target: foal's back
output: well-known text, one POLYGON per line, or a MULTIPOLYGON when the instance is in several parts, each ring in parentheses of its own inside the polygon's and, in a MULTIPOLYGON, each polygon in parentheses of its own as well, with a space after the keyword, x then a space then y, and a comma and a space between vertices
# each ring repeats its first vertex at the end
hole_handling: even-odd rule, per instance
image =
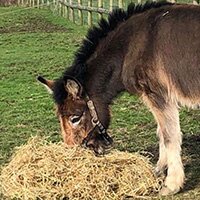
POLYGON ((170 8, 172 9, 168 11, 167 10, 165 15, 158 25, 158 28, 160 28, 158 35, 155 39, 157 40, 156 57, 160 58, 164 68, 165 73, 168 78, 169 86, 174 89, 174 98, 178 98, 178 100, 182 102, 180 103, 188 105, 189 101, 193 104, 200 103, 200 22, 200 7, 198 6, 178 5, 170 8))
POLYGON ((164 6, 160 8, 151 9, 140 14, 132 16, 124 27, 125 30, 132 29, 133 34, 130 38, 129 47, 125 60, 122 74, 129 78, 124 78, 124 82, 128 87, 131 92, 130 85, 132 85, 133 91, 137 90, 142 93, 143 88, 151 88, 152 92, 157 93, 160 89, 163 96, 167 98, 185 105, 191 106, 200 103, 200 22, 200 7, 192 5, 184 5, 174 4, 176 5, 164 6))

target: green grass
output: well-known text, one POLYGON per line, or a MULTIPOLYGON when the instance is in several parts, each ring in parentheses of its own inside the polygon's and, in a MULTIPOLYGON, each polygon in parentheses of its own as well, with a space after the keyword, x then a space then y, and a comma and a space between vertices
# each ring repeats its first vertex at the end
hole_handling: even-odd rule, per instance
MULTIPOLYGON (((50 141, 57 141, 61 140, 58 120, 55 115, 54 110, 54 105, 50 95, 46 91, 36 80, 37 75, 40 74, 50 79, 59 77, 67 66, 72 62, 73 56, 86 32, 88 27, 81 26, 77 26, 60 17, 55 17, 49 10, 30 9, 24 10, 14 7, 6 8, 0 7, 0 109, 0 165, 5 164, 8 160, 14 147, 18 146, 25 143, 31 135, 36 135, 49 136, 50 141)), ((135 151, 148 152, 154 164, 158 156, 158 141, 155 133, 156 129, 156 125, 151 114, 137 97, 125 93, 115 100, 112 106, 112 122, 109 131, 115 139, 115 144, 116 148, 133 152, 135 151)), ((165 199, 200 199, 200 122, 200 111, 181 110, 181 126, 184 134, 183 147, 183 158, 187 180, 184 190, 179 195, 165 199)))
MULTIPOLYGON (((0 89, 1 93, 0 100, 0 111, 1 115, 0 126, 0 154, 1 156, 0 163, 4 163, 14 146, 19 145, 26 141, 29 136, 34 134, 49 135, 58 140, 59 125, 57 120, 53 111, 53 103, 49 95, 46 91, 36 80, 37 75, 41 74, 49 78, 54 78, 60 76, 66 66, 70 65, 74 53, 80 43, 82 38, 85 33, 86 28, 79 29, 72 24, 66 22, 66 20, 53 16, 50 11, 44 10, 28 9, 30 10, 23 11, 1 16, 0 25, 0 53, 1 57, 0 62, 0 89), (33 23, 34 16, 38 20, 38 24, 33 23)), ((1 8, 0 13, 14 11, 18 10, 18 8, 1 8)))

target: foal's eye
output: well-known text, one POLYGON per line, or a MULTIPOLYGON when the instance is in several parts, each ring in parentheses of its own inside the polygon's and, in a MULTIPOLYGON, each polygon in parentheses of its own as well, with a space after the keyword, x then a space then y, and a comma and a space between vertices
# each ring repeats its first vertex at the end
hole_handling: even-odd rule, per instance
POLYGON ((74 115, 75 116, 71 116, 70 119, 71 122, 74 126, 79 124, 82 116, 74 115))

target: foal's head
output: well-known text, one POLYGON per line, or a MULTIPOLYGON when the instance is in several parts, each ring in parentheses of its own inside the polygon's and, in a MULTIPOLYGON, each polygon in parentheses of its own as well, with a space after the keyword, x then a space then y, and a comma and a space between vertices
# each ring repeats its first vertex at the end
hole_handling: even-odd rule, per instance
POLYGON ((102 154, 111 147, 112 140, 107 134, 103 135, 99 134, 98 131, 95 131, 90 111, 87 104, 88 98, 85 93, 82 86, 78 81, 73 78, 69 77, 66 81, 61 80, 55 81, 47 80, 42 77, 38 77, 38 80, 46 86, 48 90, 52 93, 56 104, 57 115, 59 119, 61 128, 61 132, 63 137, 64 142, 69 145, 78 145, 83 144, 87 147, 94 150, 98 154, 102 154))

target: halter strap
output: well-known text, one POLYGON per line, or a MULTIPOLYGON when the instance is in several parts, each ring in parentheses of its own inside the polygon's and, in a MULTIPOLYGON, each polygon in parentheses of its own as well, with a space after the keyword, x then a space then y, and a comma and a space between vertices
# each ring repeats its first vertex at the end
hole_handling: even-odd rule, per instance
POLYGON ((90 99, 88 95, 86 95, 87 100, 87 104, 90 114, 92 118, 91 121, 93 125, 94 129, 97 125, 99 129, 101 134, 105 134, 106 133, 106 129, 105 128, 100 121, 97 114, 93 101, 90 99))

